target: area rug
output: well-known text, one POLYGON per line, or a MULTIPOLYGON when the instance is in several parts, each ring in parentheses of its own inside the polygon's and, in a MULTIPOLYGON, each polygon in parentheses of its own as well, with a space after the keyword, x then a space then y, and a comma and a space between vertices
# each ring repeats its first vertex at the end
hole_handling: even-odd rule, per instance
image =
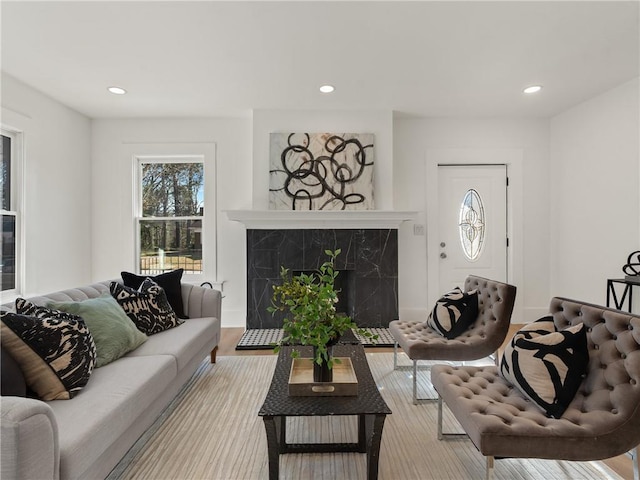
MULTIPOLYGON (((267 443, 263 423, 258 413, 268 389, 276 361, 273 355, 219 357, 215 365, 204 363, 170 410, 129 453, 109 479, 185 479, 234 480, 268 479, 267 443)), ((472 479, 485 478, 485 460, 466 437, 451 441, 438 441, 436 435, 437 407, 435 403, 415 406, 411 402, 411 380, 408 371, 393 371, 393 353, 367 353, 367 358, 382 395, 393 412, 385 421, 379 459, 379 478, 383 480, 472 479)), ((328 454, 289 454, 280 456, 280 477, 286 479, 349 480, 366 478, 365 455, 356 453, 328 454)), ((565 462, 545 460, 505 459, 496 461, 494 479, 514 480, 553 479, 620 479, 607 466, 599 462, 565 462)), ((356 421, 353 417, 293 418, 288 423, 289 441, 356 441, 356 421)), ((428 375, 419 375, 420 395, 429 395, 428 375)), ((445 432, 461 428, 449 414, 444 423, 445 432)))

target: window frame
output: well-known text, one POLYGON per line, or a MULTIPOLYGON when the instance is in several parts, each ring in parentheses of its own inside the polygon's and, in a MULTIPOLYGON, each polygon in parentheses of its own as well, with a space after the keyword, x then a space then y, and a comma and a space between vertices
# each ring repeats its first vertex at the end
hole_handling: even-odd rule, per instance
POLYGON ((15 260, 14 271, 15 279, 14 288, 6 290, 1 290, 3 301, 12 300, 22 295, 25 290, 25 263, 24 204, 24 164, 25 160, 24 149, 24 133, 20 130, 4 125, 0 125, 0 134, 7 137, 11 140, 11 168, 10 183, 11 187, 10 196, 10 210, 6 210, 0 204, 0 214, 4 216, 13 216, 15 219, 15 260))
POLYGON ((202 220, 201 240, 202 246, 202 271, 198 273, 188 273, 186 270, 182 281, 193 283, 199 283, 216 277, 215 207, 215 163, 211 149, 204 148, 203 145, 196 145, 189 148, 180 144, 161 144, 141 149, 144 153, 133 154, 134 181, 133 190, 134 195, 133 210, 135 246, 134 261, 135 265, 133 269, 137 274, 141 274, 140 263, 141 250, 140 221, 156 220, 160 221, 189 220, 202 220), (199 163, 203 166, 204 185, 203 198, 204 211, 202 216, 143 217, 142 184, 142 172, 143 164, 158 163, 162 164, 199 163), (213 223, 213 235, 208 234, 213 223), (212 169, 214 172, 214 176, 208 177, 212 169))

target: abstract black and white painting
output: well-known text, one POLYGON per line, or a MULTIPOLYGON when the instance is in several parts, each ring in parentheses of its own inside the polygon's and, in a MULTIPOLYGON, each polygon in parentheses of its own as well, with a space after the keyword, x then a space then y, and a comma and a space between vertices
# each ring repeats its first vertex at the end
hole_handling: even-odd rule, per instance
POLYGON ((276 210, 368 210, 374 208, 373 188, 374 142, 374 134, 346 133, 272 133, 270 137, 270 197, 269 208, 276 210))

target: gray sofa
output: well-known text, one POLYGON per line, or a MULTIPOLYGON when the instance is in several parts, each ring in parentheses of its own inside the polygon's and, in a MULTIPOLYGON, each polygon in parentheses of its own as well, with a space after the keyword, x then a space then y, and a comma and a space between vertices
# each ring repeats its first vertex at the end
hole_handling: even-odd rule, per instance
MULTIPOLYGON (((86 387, 71 400, 57 400, 48 402, 27 398, 6 396, 1 398, 1 478, 6 479, 92 479, 105 478, 142 434, 146 431, 174 398, 205 358, 210 355, 213 363, 220 337, 221 295, 219 291, 183 283, 181 287, 185 313, 189 318, 180 326, 151 336, 139 347, 118 360, 94 370, 86 387)), ((29 299, 33 304, 44 305, 50 300, 61 301, 95 298, 109 291, 109 281, 75 289, 67 290, 29 299)), ((11 309, 13 305, 5 304, 2 309, 11 309)))

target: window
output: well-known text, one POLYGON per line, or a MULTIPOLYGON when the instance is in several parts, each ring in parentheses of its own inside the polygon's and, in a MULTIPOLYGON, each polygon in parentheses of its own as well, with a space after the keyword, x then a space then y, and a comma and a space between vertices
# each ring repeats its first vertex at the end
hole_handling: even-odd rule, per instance
POLYGON ((5 294, 19 294, 20 287, 19 268, 21 264, 20 259, 20 211, 18 181, 20 151, 18 147, 18 134, 2 130, 1 135, 2 142, 0 151, 2 172, 0 182, 2 233, 0 244, 0 290, 5 294))
POLYGON ((200 156, 173 156, 169 157, 138 157, 138 203, 137 224, 138 246, 138 273, 153 275, 178 268, 183 268, 186 274, 203 274, 203 225, 205 220, 204 209, 204 158, 200 156))
POLYGON ((459 214, 459 232, 462 248, 465 255, 469 260, 474 261, 478 259, 482 251, 485 237, 485 226, 486 222, 483 203, 477 191, 473 189, 469 189, 466 193, 461 204, 459 214))

